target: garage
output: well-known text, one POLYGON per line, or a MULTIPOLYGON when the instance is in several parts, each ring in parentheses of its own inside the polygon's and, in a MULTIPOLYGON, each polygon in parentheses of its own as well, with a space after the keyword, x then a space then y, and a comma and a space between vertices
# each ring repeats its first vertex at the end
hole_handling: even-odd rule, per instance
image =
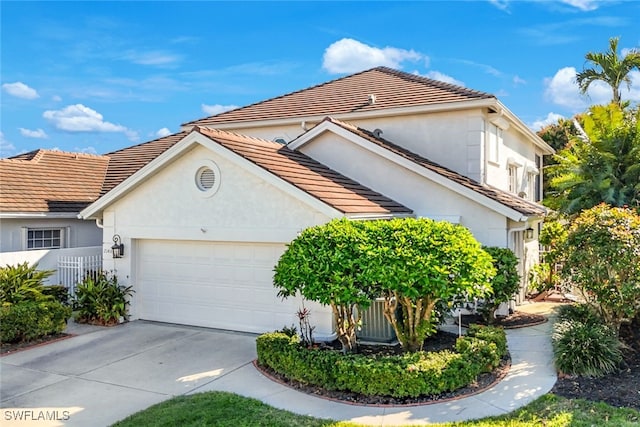
POLYGON ((297 305, 295 299, 282 301, 272 283, 273 269, 285 248, 285 244, 265 243, 210 242, 161 240, 138 240, 137 245, 137 263, 134 300, 134 306, 140 319, 258 333, 276 330, 293 323, 297 305))

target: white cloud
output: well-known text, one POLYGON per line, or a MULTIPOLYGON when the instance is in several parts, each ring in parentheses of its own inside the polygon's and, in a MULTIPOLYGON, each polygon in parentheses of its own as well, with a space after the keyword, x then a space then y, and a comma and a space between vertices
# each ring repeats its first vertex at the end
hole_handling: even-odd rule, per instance
POLYGON ((500 10, 504 11, 508 11, 509 7, 510 0, 489 0, 490 5, 491 4, 500 10))
POLYGON ((597 0, 559 0, 563 3, 584 11, 590 11, 598 9, 599 5, 597 0))
POLYGON ((52 101, 57 102, 61 102, 62 100, 61 96, 55 95, 52 97, 52 101))
POLYGON ((160 129, 155 133, 156 136, 161 138, 170 135, 172 133, 168 128, 164 127, 160 129))
POLYGON ((29 138, 44 139, 48 138, 48 136, 44 130, 39 128, 36 130, 32 130, 24 128, 19 128, 21 135, 29 138))
POLYGON ((88 146, 87 147, 79 148, 77 147, 76 146, 75 151, 84 153, 89 154, 97 154, 97 153, 96 149, 92 146, 88 146))
POLYGON ((5 139, 3 132, 0 131, 0 157, 4 157, 3 158, 8 156, 15 151, 15 146, 11 143, 5 139))
POLYGON ((17 82, 13 83, 6 83, 1 86, 8 94, 18 98, 29 99, 35 99, 39 97, 39 95, 36 90, 21 82, 17 82))
POLYGON ((563 118, 565 117, 557 113, 549 112, 545 118, 535 121, 529 126, 533 131, 537 131, 549 125, 557 123, 559 119, 563 118))
POLYGON ((323 68, 331 73, 351 73, 360 71, 378 66, 387 66, 393 68, 400 68, 400 64, 405 61, 411 61, 426 60, 425 56, 413 50, 408 50, 391 47, 380 48, 372 47, 350 38, 344 38, 330 45, 325 51, 323 58, 323 68))
POLYGON ((60 110, 48 110, 43 113, 43 117, 53 124, 56 129, 71 132, 105 132, 110 133, 112 132, 125 134, 130 141, 135 141, 139 139, 137 132, 131 130, 124 126, 104 121, 101 114, 94 110, 81 104, 70 105, 60 110))
POLYGON ((143 52, 127 51, 123 58, 137 64, 143 65, 160 66, 166 66, 171 65, 181 60, 181 56, 163 51, 155 51, 143 52))
POLYGON ((445 74, 438 71, 429 71, 425 76, 429 78, 447 83, 460 86, 465 86, 464 82, 458 80, 450 76, 445 74))
POLYGON ((632 70, 629 75, 631 82, 630 88, 627 88, 626 84, 623 84, 621 88, 621 97, 626 100, 640 102, 640 71, 632 70))
POLYGON ((517 75, 516 74, 513 78, 513 83, 515 86, 524 85, 527 83, 526 80, 523 79, 517 75))
POLYGON ((240 107, 233 105, 225 105, 215 104, 213 105, 201 104, 202 111, 206 114, 211 115, 216 115, 224 112, 227 111, 235 109, 240 107))

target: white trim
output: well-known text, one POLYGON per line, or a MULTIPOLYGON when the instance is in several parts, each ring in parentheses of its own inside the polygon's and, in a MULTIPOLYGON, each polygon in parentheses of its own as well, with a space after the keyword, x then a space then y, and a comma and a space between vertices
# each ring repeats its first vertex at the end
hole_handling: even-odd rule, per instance
POLYGON ((265 181, 286 193, 296 198, 331 218, 343 217, 343 213, 304 191, 280 178, 232 151, 217 143, 208 137, 196 131, 192 131, 180 141, 164 152, 95 202, 79 213, 79 217, 83 219, 95 218, 99 213, 160 171, 165 166, 170 163, 178 156, 196 144, 200 144, 220 156, 240 167, 258 176, 265 181))
POLYGON ((317 136, 324 132, 331 132, 361 147, 415 173, 486 207, 514 221, 523 221, 527 216, 488 197, 439 174, 412 161, 396 154, 389 150, 373 143, 329 121, 325 121, 299 137, 288 145, 290 148, 295 150, 310 142, 317 136))

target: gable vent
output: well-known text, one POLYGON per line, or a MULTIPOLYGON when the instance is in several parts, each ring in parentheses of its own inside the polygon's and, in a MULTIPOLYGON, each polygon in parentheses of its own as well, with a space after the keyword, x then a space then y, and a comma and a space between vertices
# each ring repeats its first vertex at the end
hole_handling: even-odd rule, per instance
POLYGON ((207 167, 203 167, 198 170, 196 177, 196 183, 198 187, 201 191, 207 191, 211 189, 215 186, 217 178, 215 172, 211 169, 207 167))

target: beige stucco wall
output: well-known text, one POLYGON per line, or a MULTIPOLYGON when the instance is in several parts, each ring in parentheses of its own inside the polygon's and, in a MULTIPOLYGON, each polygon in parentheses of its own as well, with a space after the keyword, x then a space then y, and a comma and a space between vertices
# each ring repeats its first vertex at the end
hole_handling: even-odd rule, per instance
POLYGON ((507 243, 507 221, 504 216, 480 204, 422 176, 349 141, 331 132, 325 132, 314 140, 302 146, 300 150, 311 157, 369 187, 413 209, 414 215, 440 219, 460 216, 460 224, 469 228, 476 238, 485 245, 506 247, 507 243))
MULTIPOLYGON (((103 214, 104 228, 105 252, 110 252, 111 238, 116 233, 120 235, 125 245, 125 258, 115 260, 107 253, 104 259, 104 269, 115 271, 121 283, 136 285, 135 268, 136 242, 142 239, 157 239, 199 241, 289 243, 302 229, 331 220, 329 216, 265 181, 262 177, 249 172, 223 156, 216 154, 203 146, 197 145, 151 177, 121 199, 112 204, 103 214), (213 161, 219 167, 221 184, 217 193, 210 197, 203 197, 203 193, 195 185, 195 174, 204 161, 213 161)), ((318 335, 328 335, 332 332, 331 316, 328 308, 306 303, 313 309, 318 335)), ((134 293, 132 304, 132 315, 136 319, 136 297, 134 293)))

